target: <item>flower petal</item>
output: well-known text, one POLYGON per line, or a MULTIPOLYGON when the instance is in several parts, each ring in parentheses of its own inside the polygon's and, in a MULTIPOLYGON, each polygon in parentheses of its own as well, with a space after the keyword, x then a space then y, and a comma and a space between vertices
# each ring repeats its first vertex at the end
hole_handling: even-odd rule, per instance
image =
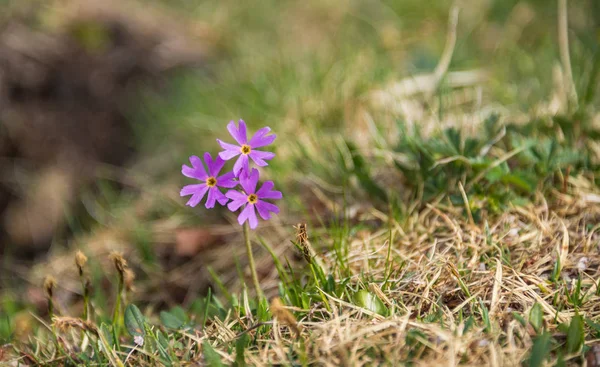
POLYGON ((209 152, 205 152, 204 155, 204 160, 208 168, 208 172, 210 175, 210 171, 213 164, 213 162, 211 154, 209 152))
POLYGON ((210 176, 215 177, 219 174, 220 171, 225 164, 226 162, 218 155, 217 155, 215 160, 213 161, 210 153, 206 152, 204 155, 204 158, 208 168, 208 172, 210 176))
POLYGON ((270 192, 274 187, 274 182, 272 181, 265 181, 262 185, 261 187, 256 193, 259 198, 262 198, 264 194, 270 192))
POLYGON ((217 196, 216 192, 218 192, 218 188, 214 187, 211 187, 210 189, 209 187, 207 200, 204 206, 208 209, 210 209, 214 207, 216 202, 217 196))
POLYGON ((241 225, 247 220, 249 215, 250 211, 254 211, 254 210, 253 206, 249 204, 244 208, 238 217, 238 223, 241 225))
POLYGON ((231 150, 227 150, 219 153, 218 156, 226 161, 231 159, 240 154, 242 153, 240 152, 236 152, 231 150))
POLYGON ((225 142, 219 139, 217 139, 217 141, 223 149, 237 151, 241 153, 241 146, 228 143, 225 142))
POLYGON ((269 220, 271 216, 270 212, 277 213, 275 214, 279 213, 279 209, 276 205, 260 200, 258 200, 255 205, 257 210, 258 210, 259 215, 265 220, 269 220))
POLYGON ((243 174, 239 176, 240 183, 244 190, 247 195, 249 195, 255 193, 256 187, 259 177, 259 173, 257 169, 253 168, 250 174, 243 174))
POLYGON ((180 196, 185 196, 192 195, 196 193, 201 191, 205 186, 206 188, 206 184, 202 183, 203 184, 199 184, 187 185, 182 188, 180 192, 180 196))
POLYGON ((217 201, 218 201, 220 205, 225 206, 229 201, 229 200, 219 189, 215 188, 215 190, 217 197, 217 201))
POLYGON ((202 199, 208 190, 208 186, 204 184, 199 184, 195 185, 188 185, 182 188, 181 193, 180 191, 180 196, 184 196, 193 195, 186 204, 187 206, 195 207, 202 199))
POLYGON ((268 220, 272 217, 271 216, 270 212, 263 207, 259 205, 259 203, 258 201, 255 205, 258 212, 260 216, 263 220, 268 220))
POLYGON ((233 172, 229 172, 217 177, 217 186, 227 188, 232 188, 238 185, 238 182, 233 179, 235 179, 235 175, 233 172))
POLYGON ((233 212, 237 211, 240 207, 247 203, 247 196, 240 192, 236 190, 230 190, 224 195, 228 198, 232 200, 227 206, 229 210, 233 212))
POLYGON ((212 168, 208 167, 210 172, 213 177, 217 177, 224 166, 226 162, 226 161, 221 158, 221 157, 217 155, 216 159, 214 160, 212 168))
POLYGON ((251 229, 255 229, 257 227, 258 221, 254 207, 254 205, 247 205, 238 217, 238 222, 241 226, 247 219, 248 221, 251 229))
POLYGON ((219 153, 219 157, 220 157, 225 160, 228 160, 240 154, 241 154, 241 147, 232 144, 226 143, 218 139, 217 140, 220 145, 226 151, 223 151, 219 153))
POLYGON ((249 168, 248 156, 243 154, 242 153, 234 165, 233 171, 236 176, 240 176, 242 172, 248 172, 249 168))
POLYGON ((231 135, 238 143, 238 144, 242 145, 247 143, 247 135, 245 122, 243 120, 239 120, 239 128, 236 128, 234 121, 230 121, 230 122, 227 126, 227 128, 231 135))
MULTIPOLYGON (((256 210, 255 212, 254 207, 250 212, 248 217, 249 219, 249 224, 251 229, 255 229, 256 228, 258 224, 258 220, 256 214, 256 210)), ((252 206, 253 208, 253 205, 249 205, 247 206, 252 206)))
POLYGON ((207 178, 206 173, 188 166, 184 164, 181 171, 183 175, 187 177, 192 178, 203 181, 207 178))
POLYGON ((265 166, 269 165, 265 162, 265 160, 269 160, 275 157, 275 154, 271 152, 268 152, 256 150, 252 150, 250 154, 249 155, 255 163, 259 166, 265 166))
POLYGON ((192 155, 189 159, 192 165, 192 167, 197 168, 197 167, 202 168, 204 168, 203 162, 201 160, 198 156, 192 155))
POLYGON ((204 180, 208 177, 205 170, 204 166, 201 160, 196 156, 192 156, 189 158, 192 165, 192 168, 186 165, 182 165, 182 174, 187 177, 194 178, 200 180, 204 180))
POLYGON ((274 185, 273 181, 266 181, 262 186, 256 193, 259 199, 281 199, 283 194, 279 191, 273 190, 274 185))
POLYGON ((248 196, 236 190, 229 190, 225 195, 226 197, 235 201, 243 200, 246 201, 248 196))
POLYGON ((256 148, 265 146, 270 144, 275 140, 276 136, 275 134, 270 135, 268 136, 264 136, 272 130, 268 127, 265 127, 258 130, 251 139, 249 143, 248 143, 252 148, 256 148))
POLYGON ((227 208, 232 212, 235 212, 241 207, 245 204, 247 204, 247 200, 233 200, 235 201, 231 201, 227 204, 227 208))

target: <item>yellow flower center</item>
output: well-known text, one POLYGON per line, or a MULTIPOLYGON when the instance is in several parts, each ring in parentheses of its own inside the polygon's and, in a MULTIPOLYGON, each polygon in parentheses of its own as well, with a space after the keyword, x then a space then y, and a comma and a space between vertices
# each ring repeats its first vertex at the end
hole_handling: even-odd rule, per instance
POLYGON ((251 147, 249 145, 245 145, 245 144, 241 146, 241 152, 246 155, 250 153, 251 151, 251 147))
POLYGON ((258 198, 256 194, 250 194, 248 197, 248 202, 251 204, 255 204, 257 202, 258 198))
POLYGON ((216 178, 212 177, 208 177, 206 180, 206 185, 210 187, 214 187, 217 183, 217 182, 216 178))

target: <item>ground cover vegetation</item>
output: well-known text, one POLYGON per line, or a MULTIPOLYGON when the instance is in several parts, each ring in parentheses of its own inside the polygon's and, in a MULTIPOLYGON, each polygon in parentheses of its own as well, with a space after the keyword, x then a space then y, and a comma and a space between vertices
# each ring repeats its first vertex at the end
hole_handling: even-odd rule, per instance
POLYGON ((113 175, 100 176, 82 195, 82 209, 69 215, 70 238, 58 235, 47 257, 27 268, 11 262, 10 254, 4 258, 0 302, 0 361, 9 365, 211 365, 493 365, 600 365, 600 189, 600 159, 598 99, 600 9, 594 2, 492 1, 473 5, 411 1, 363 1, 147 2, 203 26, 211 35, 213 55, 202 71, 183 71, 168 82, 168 94, 143 91, 131 113, 139 158, 125 170, 126 182, 116 182, 113 175), (276 155, 259 175, 282 192, 278 214, 258 223, 250 236, 238 226, 238 214, 220 206, 207 211, 202 204, 190 209, 179 190, 191 180, 181 175, 181 164, 206 151, 219 153, 228 122, 242 118, 252 133, 268 125, 278 136, 267 149, 276 155), (244 238, 250 238, 253 260, 249 268, 244 238))

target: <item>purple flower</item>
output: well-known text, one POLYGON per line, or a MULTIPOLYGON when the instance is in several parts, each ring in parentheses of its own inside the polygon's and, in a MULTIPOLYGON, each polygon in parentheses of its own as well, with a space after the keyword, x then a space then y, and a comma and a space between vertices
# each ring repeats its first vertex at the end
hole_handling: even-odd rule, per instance
POLYGON ((192 167, 186 165, 182 165, 182 174, 187 177, 194 178, 204 182, 200 184, 188 185, 183 187, 179 196, 184 196, 193 195, 186 204, 192 207, 197 206, 208 191, 208 197, 205 206, 208 208, 214 208, 216 200, 223 206, 229 201, 225 195, 219 190, 219 187, 232 188, 236 186, 238 182, 234 181, 235 176, 232 171, 218 177, 218 175, 226 162, 217 155, 215 162, 209 153, 204 153, 204 159, 208 169, 208 175, 201 160, 196 156, 191 156, 190 160, 192 167))
POLYGON ((273 190, 274 184, 272 181, 266 181, 257 192, 256 189, 259 177, 259 173, 257 169, 252 169, 251 173, 244 172, 240 175, 239 180, 244 192, 240 192, 236 190, 230 190, 226 193, 226 197, 232 200, 227 207, 233 212, 246 205, 238 217, 238 222, 241 226, 245 221, 249 222, 250 228, 255 229, 259 223, 256 215, 255 208, 264 220, 270 219, 271 213, 279 213, 279 208, 274 204, 267 202, 261 199, 282 199, 281 192, 273 190))
POLYGON ((225 151, 219 153, 220 157, 225 160, 229 160, 240 155, 234 166, 233 171, 237 178, 241 171, 249 172, 249 157, 259 166, 263 167, 269 165, 265 161, 273 158, 275 154, 271 152, 260 151, 254 149, 271 144, 277 138, 274 134, 266 136, 270 131, 270 127, 260 128, 248 142, 247 137, 246 124, 242 119, 239 122, 239 128, 236 128, 235 124, 232 120, 227 126, 228 130, 232 136, 239 145, 229 144, 217 139, 218 142, 225 151))

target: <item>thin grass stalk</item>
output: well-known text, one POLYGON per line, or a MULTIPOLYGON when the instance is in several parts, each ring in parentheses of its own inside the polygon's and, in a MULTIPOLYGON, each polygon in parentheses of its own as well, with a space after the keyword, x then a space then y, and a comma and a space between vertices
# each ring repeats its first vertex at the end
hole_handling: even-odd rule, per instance
POLYGON ((593 62, 592 69, 590 73, 589 78, 583 99, 584 107, 592 103, 597 89, 598 84, 597 80, 600 73, 600 50, 595 52, 593 58, 593 62))
POLYGON ((48 314, 51 321, 54 317, 54 305, 53 298, 54 290, 56 286, 56 280, 51 276, 47 276, 44 281, 43 287, 47 300, 48 310, 48 314))
POLYGON ((118 275, 118 286, 112 320, 112 327, 114 342, 117 350, 120 350, 119 336, 123 319, 122 310, 123 296, 125 285, 125 274, 127 271, 127 262, 120 253, 114 252, 109 255, 113 262, 118 275))
POLYGON ((558 36, 560 57, 563 68, 564 75, 565 91, 567 96, 568 110, 576 109, 578 99, 572 72, 570 57, 568 33, 568 25, 567 0, 558 0, 558 36))
POLYGON ((120 320, 121 301, 123 290, 124 284, 123 280, 123 276, 119 272, 118 283, 118 287, 117 296, 115 302, 115 306, 113 312, 112 322, 113 326, 114 329, 118 329, 118 325, 120 324, 119 320, 120 320))
POLYGON ((86 279, 84 271, 84 268, 87 262, 87 257, 81 251, 77 251, 75 258, 75 263, 77 267, 79 276, 81 283, 83 294, 83 300, 84 304, 83 311, 83 320, 88 321, 89 315, 89 280, 86 279))
POLYGON ((119 270, 118 283, 118 287, 114 310, 113 309, 112 323, 113 341, 116 348, 118 351, 120 348, 119 337, 120 333, 121 317, 121 309, 122 297, 124 285, 124 280, 123 273, 119 270))
POLYGON ((43 287, 46 294, 48 305, 48 311, 49 317, 52 323, 51 328, 53 340, 55 344, 57 351, 62 354, 67 356, 67 357, 71 362, 75 363, 71 356, 66 352, 61 343, 58 335, 58 331, 54 323, 55 317, 55 310, 53 298, 54 292, 55 287, 56 289, 56 280, 51 276, 47 276, 44 281, 43 287))
POLYGON ((83 311, 83 319, 87 321, 89 321, 89 282, 86 280, 82 279, 83 295, 84 308, 83 311))
POLYGON ((247 220, 243 225, 243 232, 245 244, 247 252, 247 255, 251 272, 252 279, 257 297, 259 300, 264 297, 259 281, 257 273, 254 259, 252 249, 250 238, 249 227, 247 220))
POLYGON ((389 230, 388 242, 386 258, 386 264, 385 277, 383 283, 383 288, 386 289, 388 280, 391 275, 392 269, 391 255, 392 249, 392 245, 394 240, 393 225, 393 211, 391 203, 389 207, 388 218, 388 232, 389 230))
MULTIPOLYGON (((77 251, 75 255, 75 262, 78 272, 82 288, 83 294, 83 312, 82 319, 85 321, 89 321, 89 291, 90 287, 89 280, 85 276, 84 268, 87 262, 87 257, 81 251, 77 251)), ((85 350, 89 343, 89 338, 85 330, 81 330, 81 350, 85 350)))

